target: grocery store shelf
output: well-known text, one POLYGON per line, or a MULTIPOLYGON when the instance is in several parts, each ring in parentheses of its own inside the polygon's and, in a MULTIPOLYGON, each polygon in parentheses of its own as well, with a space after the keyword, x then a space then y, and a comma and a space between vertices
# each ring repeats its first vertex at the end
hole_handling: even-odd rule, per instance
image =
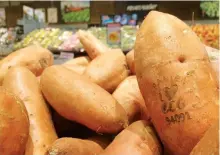
MULTIPOLYGON (((194 24, 219 24, 219 20, 196 20, 195 19, 194 24)), ((184 22, 190 25, 192 25, 193 21, 192 23, 192 20, 188 20, 184 21, 184 22)))
MULTIPOLYGON (((86 56, 87 54, 87 52, 85 51, 82 52, 79 50, 68 51, 62 50, 52 49, 48 49, 54 54, 60 54, 61 52, 70 53, 74 53, 75 58, 76 57, 81 56, 86 56)), ((124 53, 125 54, 126 54, 130 51, 127 50, 122 52, 124 53)))
POLYGON ((69 30, 82 29, 88 29, 88 24, 86 23, 74 23, 76 24, 72 23, 62 24, 58 24, 54 23, 56 24, 48 24, 49 27, 57 28, 69 30))

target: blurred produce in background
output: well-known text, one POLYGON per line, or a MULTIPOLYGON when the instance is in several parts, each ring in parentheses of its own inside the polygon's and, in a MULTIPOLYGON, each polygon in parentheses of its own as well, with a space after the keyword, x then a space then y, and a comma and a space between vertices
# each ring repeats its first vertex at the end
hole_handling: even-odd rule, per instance
POLYGON ((203 14, 208 16, 209 17, 214 18, 218 18, 219 16, 219 1, 205 1, 200 3, 200 7, 202 10, 203 14))
MULTIPOLYGON (((35 43, 40 44, 42 47, 47 48, 60 50, 67 51, 71 51, 78 50, 83 47, 82 46, 77 38, 77 37, 74 32, 70 31, 63 30, 56 28, 47 28, 43 29, 35 30, 28 34, 22 41, 17 43, 14 45, 14 49, 19 49, 35 43)), ((112 46, 112 48, 122 48, 124 51, 128 51, 133 48, 136 35, 137 28, 133 26, 123 26, 121 29, 122 36, 121 41, 122 42, 121 47, 117 46, 112 46)), ((88 29, 88 30, 106 45, 107 45, 107 33, 106 27, 92 27, 88 29)))
POLYGON ((199 25, 194 25, 192 28, 193 30, 205 45, 215 48, 219 49, 219 25, 217 24, 213 24, 207 25, 197 24, 199 25))
POLYGON ((12 49, 15 42, 19 41, 20 37, 17 33, 18 29, 19 28, 0 28, 0 52, 1 56, 6 55, 9 51, 10 53, 12 49))
MULTIPOLYGON (((35 43, 40 44, 42 47, 56 50, 67 51, 78 51, 83 48, 78 39, 75 33, 76 32, 64 30, 57 28, 44 28, 46 29, 41 29, 35 30, 28 34, 22 41, 17 43, 14 45, 14 49, 19 49, 35 43)), ((131 26, 122 26, 121 29, 121 47, 115 45, 111 46, 107 44, 107 28, 105 27, 92 27, 87 30, 88 31, 89 31, 106 45, 107 45, 113 48, 120 48, 124 51, 128 51, 132 49, 133 48, 136 37, 136 35, 137 27, 131 26)), ((209 24, 205 25, 201 24, 197 24, 192 26, 193 31, 194 31, 205 45, 218 49, 219 49, 219 24, 209 24)))

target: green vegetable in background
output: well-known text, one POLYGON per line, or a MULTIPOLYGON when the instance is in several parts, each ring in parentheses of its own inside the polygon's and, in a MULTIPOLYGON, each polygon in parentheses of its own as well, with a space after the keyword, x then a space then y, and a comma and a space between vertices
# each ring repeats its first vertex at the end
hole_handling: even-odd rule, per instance
POLYGON ((64 12, 62 13, 64 22, 68 23, 69 22, 88 22, 90 19, 90 9, 88 8, 84 9, 82 11, 78 11, 74 12, 64 13, 64 12))
POLYGON ((208 17, 213 17, 211 18, 215 17, 219 17, 219 1, 204 1, 200 3, 200 7, 205 13, 208 17))

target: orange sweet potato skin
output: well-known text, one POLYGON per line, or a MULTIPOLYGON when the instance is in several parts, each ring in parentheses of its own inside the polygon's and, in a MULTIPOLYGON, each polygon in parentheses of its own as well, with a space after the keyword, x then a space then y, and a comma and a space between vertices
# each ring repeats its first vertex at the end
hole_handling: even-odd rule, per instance
POLYGON ((3 82, 3 86, 16 95, 23 101, 28 113, 30 122, 30 135, 27 144, 25 152, 25 155, 36 155, 45 154, 45 153, 47 149, 57 138, 57 137, 50 114, 49 110, 45 102, 40 90, 39 83, 37 79, 34 74, 24 67, 18 66, 19 67, 14 67, 9 70, 5 76, 5 78, 3 82))
POLYGON ((102 88, 89 80, 85 77, 69 70, 64 67, 60 66, 51 66, 46 69, 41 76, 41 88, 44 95, 53 108, 62 116, 67 119, 80 123, 97 132, 112 133, 118 132, 127 126, 127 122, 128 122, 126 114, 124 110, 110 94, 102 88))
POLYGON ((136 120, 134 119, 139 119, 141 118, 147 121, 148 119, 149 121, 149 116, 145 104, 144 100, 140 91, 139 88, 136 76, 129 76, 123 81, 122 81, 113 93, 112 95, 118 102, 118 103, 122 105, 126 112, 130 123, 134 121, 136 120))
POLYGON ((85 56, 83 56, 81 57, 75 58, 64 63, 63 66, 79 74, 83 74, 86 68, 90 62, 91 61, 89 57, 85 56))
POLYGON ((219 155, 219 120, 215 122, 206 132, 202 139, 199 141, 190 154, 191 155, 219 155))
POLYGON ((150 126, 149 127, 146 121, 141 120, 133 123, 127 128, 117 135, 113 141, 100 155, 161 155, 162 152, 160 143, 157 138, 154 132, 150 126))
POLYGON ((127 65, 125 56, 121 50, 120 49, 116 49, 109 52, 104 53, 92 60, 88 66, 87 67, 83 75, 84 75, 89 78, 89 79, 103 88, 109 92, 112 93, 120 83, 121 82, 128 76, 129 72, 127 68, 127 65))
POLYGON ((75 58, 64 63, 63 66, 79 74, 83 74, 86 68, 90 62, 91 60, 90 58, 86 56, 82 56, 82 57, 75 58))
POLYGON ((134 50, 129 51, 126 55, 126 61, 131 72, 131 74, 135 75, 136 73, 135 69, 134 56, 134 50))
POLYGON ((40 84, 40 76, 38 76, 37 79, 40 84))
POLYGON ((152 11, 148 15, 145 19, 137 35, 135 46, 135 63, 137 79, 152 121, 164 145, 169 151, 170 154, 179 155, 188 155, 203 135, 205 132, 218 117, 218 93, 216 76, 212 68, 207 54, 203 46, 197 37, 187 25, 175 17, 170 15, 152 11))
POLYGON ((88 56, 81 56, 76 58, 75 58, 65 62, 64 65, 66 64, 71 65, 84 65, 85 66, 89 64, 91 60, 88 56))
POLYGON ((0 62, 0 83, 1 85, 5 75, 10 68, 14 66, 25 66, 37 76, 39 76, 45 68, 52 65, 53 63, 53 57, 52 53, 48 50, 43 48, 36 45, 32 45, 14 52, 9 55, 2 60, 0 62))
POLYGON ((73 65, 63 65, 64 67, 79 74, 82 75, 84 72, 87 66, 73 65))
POLYGON ((211 61, 212 68, 213 68, 215 72, 217 77, 218 84, 219 86, 219 60, 214 60, 216 61, 211 61))
POLYGON ((24 153, 29 134, 29 122, 28 115, 23 103, 20 99, 10 92, 4 88, 0 86, 0 105, 1 109, 0 114, 0 154, 5 155, 21 155, 24 153))
MULTIPOLYGON (((56 140, 48 150, 46 154, 44 155, 53 155, 51 154, 60 155, 94 155, 98 154, 102 152, 104 148, 99 144, 100 142, 101 141, 97 142, 92 140, 86 139, 85 140, 74 138, 61 138, 57 140, 56 140)), ((100 143, 106 143, 105 141, 104 141, 100 143)), ((104 144, 106 145, 108 144, 104 144)))

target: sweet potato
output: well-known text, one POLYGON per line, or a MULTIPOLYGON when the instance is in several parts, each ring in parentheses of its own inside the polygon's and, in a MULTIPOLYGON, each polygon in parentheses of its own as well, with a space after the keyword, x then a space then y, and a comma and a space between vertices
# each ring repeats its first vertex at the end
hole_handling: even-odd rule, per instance
POLYGON ((48 50, 36 45, 32 45, 14 52, 7 56, 7 57, 0 61, 0 84, 2 84, 3 80, 5 75, 9 69, 10 68, 14 66, 25 66, 37 76, 39 76, 45 68, 52 65, 53 63, 53 57, 52 53, 48 50))
POLYGON ((84 75, 88 77, 91 81, 97 84, 109 92, 112 93, 121 82, 128 76, 129 72, 128 70, 126 61, 125 56, 121 50, 119 49, 115 49, 110 52, 106 52, 92 60, 90 64, 87 67, 84 73, 84 75))
POLYGON ((63 65, 64 67, 79 74, 82 75, 84 72, 86 68, 86 66, 74 65, 63 65))
POLYGON ((219 121, 216 121, 206 132, 202 139, 199 141, 190 154, 191 155, 219 155, 219 121))
POLYGON ((133 123, 127 128, 117 135, 113 141, 100 155, 161 155, 162 151, 161 150, 161 146, 153 130, 145 121, 141 120, 133 123))
POLYGON ((107 143, 105 141, 105 139, 101 140, 100 137, 98 141, 96 140, 85 140, 74 138, 61 138, 57 140, 56 140, 51 147, 47 152, 46 155, 53 155, 51 154, 60 155, 95 155, 100 153, 103 152, 103 144, 104 142, 106 147, 107 145, 107 143), (100 144, 101 142, 101 146, 100 144))
POLYGON ((83 74, 86 68, 90 62, 91 61, 89 57, 85 56, 81 56, 83 57, 78 57, 68 61, 63 64, 63 66, 79 74, 83 74))
POLYGON ((29 133, 29 121, 27 112, 25 107, 23 103, 20 99, 10 92, 4 88, 0 86, 0 109, 1 107, 0 114, 0 154, 3 155, 21 155, 24 153, 29 133))
POLYGON ((132 50, 126 54, 126 61, 131 72, 131 74, 134 74, 132 75, 136 74, 135 70, 134 59, 134 50, 132 50))
POLYGON ((121 82, 112 95, 125 110, 127 114, 129 122, 133 122, 135 119, 140 118, 140 116, 146 120, 149 120, 149 118, 146 106, 143 98, 139 89, 136 76, 130 76, 125 79, 125 80, 121 82))
POLYGON ((216 61, 211 61, 212 68, 213 68, 216 74, 218 83, 219 85, 219 60, 214 60, 216 61))
POLYGON ((40 76, 38 76, 37 79, 40 84, 40 76))
POLYGON ((77 33, 77 35, 79 39, 85 50, 91 59, 93 59, 102 54, 103 53, 108 52, 110 49, 106 46, 99 40, 93 35, 90 32, 86 31, 88 32, 81 30, 80 29, 77 33))
POLYGON ((109 145, 112 140, 107 136, 102 136, 98 135, 98 137, 96 134, 95 136, 89 137, 88 140, 92 141, 100 145, 102 149, 104 149, 109 145))
POLYGON ((147 16, 141 26, 137 34, 135 45, 135 65, 136 73, 140 89, 144 99, 153 123, 165 147, 166 147, 170 154, 179 155, 188 155, 206 131, 218 117, 218 97, 217 80, 214 71, 211 66, 209 59, 204 47, 194 32, 183 22, 174 16, 155 11, 151 11, 147 16))
POLYGON ((64 63, 64 65, 79 65, 86 66, 90 63, 91 59, 87 56, 80 56, 82 57, 78 57, 70 60, 64 63))
POLYGON ((54 65, 46 69, 41 76, 41 88, 44 95, 50 104, 59 114, 65 118, 82 124, 95 131, 103 133, 113 133, 117 132, 121 130, 127 126, 127 118, 126 114, 124 110, 110 94, 99 86, 89 80, 85 77, 69 70, 64 67, 54 65))
POLYGON ((34 74, 24 67, 18 66, 19 67, 14 67, 9 70, 5 76, 5 78, 3 82, 3 86, 19 97, 24 103, 26 108, 27 109, 30 120, 30 136, 28 140, 27 147, 25 153, 25 155, 44 155, 47 149, 57 138, 57 137, 51 118, 50 113, 41 93, 38 80, 37 79, 34 74))

